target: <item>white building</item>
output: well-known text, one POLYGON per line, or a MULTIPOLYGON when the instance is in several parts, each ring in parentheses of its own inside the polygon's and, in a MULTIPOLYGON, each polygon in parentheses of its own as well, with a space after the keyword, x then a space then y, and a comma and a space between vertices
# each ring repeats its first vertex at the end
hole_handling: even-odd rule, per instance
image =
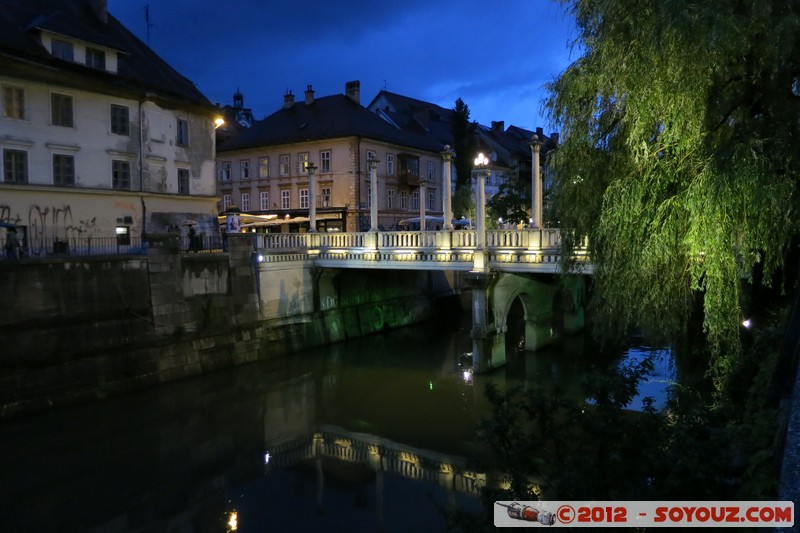
POLYGON ((147 233, 178 230, 189 218, 198 222, 200 233, 216 231, 216 185, 214 177, 214 107, 192 84, 163 61, 107 12, 106 0, 4 0, 0 28, 0 156, 3 170, 0 176, 0 222, 18 226, 29 255, 41 255, 51 250, 54 241, 107 238, 131 245, 147 233))

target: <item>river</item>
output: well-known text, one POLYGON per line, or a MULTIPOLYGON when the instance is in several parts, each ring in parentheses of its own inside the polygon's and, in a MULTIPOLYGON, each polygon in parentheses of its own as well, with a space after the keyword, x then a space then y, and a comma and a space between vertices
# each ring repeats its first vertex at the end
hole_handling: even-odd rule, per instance
MULTIPOLYGON (((135 531, 256 532, 442 531, 446 524, 440 508, 477 509, 476 492, 487 476, 473 466, 485 451, 476 439, 474 424, 489 411, 482 389, 489 379, 502 387, 555 379, 580 401, 580 378, 589 366, 610 356, 600 356, 584 336, 568 338, 548 349, 520 355, 489 375, 473 376, 463 354, 472 346, 467 330, 438 331, 411 327, 88 404, 3 422, 0 443, 0 531, 135 531)), ((655 372, 642 392, 661 401, 674 373, 669 352, 658 352, 655 372)), ((651 353, 647 348, 633 347, 622 356, 635 360, 651 353)))

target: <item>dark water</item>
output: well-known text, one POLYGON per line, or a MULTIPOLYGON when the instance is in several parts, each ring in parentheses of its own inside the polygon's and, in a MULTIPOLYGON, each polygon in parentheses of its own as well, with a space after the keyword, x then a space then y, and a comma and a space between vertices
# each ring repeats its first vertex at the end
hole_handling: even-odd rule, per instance
MULTIPOLYGON (((443 531, 445 523, 441 508, 477 509, 476 490, 487 478, 475 465, 485 452, 475 437, 474 424, 489 411, 482 392, 487 379, 504 386, 556 380, 581 402, 580 377, 598 358, 584 337, 569 338, 550 349, 518 356, 508 366, 485 376, 473 376, 461 355, 472 346, 467 331, 435 332, 416 327, 346 343, 100 402, 2 423, 0 433, 0 531, 175 531, 220 532, 230 530, 229 519, 235 515, 239 532, 443 531)), ((668 352, 657 357, 656 373, 644 393, 663 399, 664 384, 674 376, 668 352)), ((627 356, 636 359, 649 351, 633 348, 627 356)))

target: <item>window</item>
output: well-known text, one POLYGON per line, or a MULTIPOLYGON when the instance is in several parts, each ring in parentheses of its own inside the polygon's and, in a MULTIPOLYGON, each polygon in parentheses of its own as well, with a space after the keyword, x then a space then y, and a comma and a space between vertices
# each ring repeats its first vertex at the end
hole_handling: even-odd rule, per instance
POLYGON ((321 187, 321 193, 319 206, 325 208, 331 207, 331 187, 321 187))
POLYGON ((115 134, 128 136, 130 133, 129 108, 126 106, 111 104, 110 107, 111 133, 115 134))
POLYGON ((251 207, 250 204, 250 194, 251 193, 247 192, 241 194, 241 207, 242 211, 247 212, 249 212, 251 207))
POLYGON ((25 110, 25 95, 24 91, 21 87, 7 86, 3 86, 3 115, 9 118, 22 119, 26 119, 25 110))
POLYGON ((420 191, 416 190, 412 192, 412 202, 411 209, 416 211, 420 209, 420 197, 419 192, 420 191))
POLYGON ((112 185, 113 189, 126 190, 130 190, 130 162, 121 160, 112 160, 112 185))
POLYGON ((427 165, 428 169, 428 179, 432 179, 431 180, 435 178, 435 164, 433 161, 429 161, 427 165))
POLYGON ((320 151, 320 172, 327 173, 331 172, 331 151, 320 151))
POLYGON ((53 39, 51 43, 51 52, 54 57, 64 60, 69 61, 74 61, 74 53, 73 44, 69 42, 58 39, 53 39))
POLYGON ((218 173, 220 181, 229 181, 231 178, 231 162, 227 161, 220 162, 220 167, 218 173))
POLYGON ((307 189, 300 189, 299 193, 300 201, 300 208, 303 209, 308 209, 309 207, 309 190, 307 189))
POLYGON ((428 195, 428 204, 427 209, 432 210, 436 209, 435 208, 435 192, 429 190, 428 195))
POLYGON ((269 178, 269 157, 260 157, 259 160, 259 178, 269 178))
POLYGON ((392 154, 387 154, 386 159, 386 169, 387 175, 394 175, 395 173, 395 156, 392 154))
POLYGON ((222 211, 227 211, 228 209, 232 204, 232 196, 229 194, 225 194, 227 195, 223 195, 222 201, 223 207, 222 211))
POLYGON ((267 191, 261 191, 259 194, 260 209, 261 211, 265 211, 269 209, 269 192, 267 191))
POLYGON ((130 226, 116 226, 115 230, 117 245, 124 246, 130 245, 130 226))
POLYGON ((177 130, 176 141, 177 145, 182 146, 189 146, 189 122, 178 118, 177 123, 177 130))
POLYGON ((279 156, 279 172, 281 176, 288 176, 290 173, 290 156, 287 154, 283 154, 279 156))
POLYGON ((86 65, 90 67, 102 70, 105 70, 105 53, 103 50, 87 47, 86 50, 86 65))
POLYGON ((248 160, 241 160, 240 163, 240 178, 243 180, 248 180, 250 177, 249 169, 249 165, 250 161, 248 160))
POLYGON ((371 150, 367 150, 366 155, 367 153, 367 160, 373 159, 377 159, 376 154, 375 152, 371 150))
POLYGON ((55 93, 51 93, 51 119, 53 125, 68 127, 73 127, 73 102, 71 96, 55 93))
POLYGON ((394 207, 395 194, 395 190, 393 189, 387 189, 387 209, 393 209, 394 207))
POLYGON ((290 207, 290 190, 282 190, 281 193, 281 208, 284 209, 289 209, 290 207))
POLYGON ((54 185, 65 186, 70 186, 75 184, 75 171, 74 156, 66 155, 54 154, 52 159, 53 163, 53 181, 54 185))
POLYGON ((27 156, 27 152, 22 150, 3 149, 4 179, 5 183, 27 183, 28 179, 27 156))
POLYGON ((178 169, 178 193, 182 195, 190 195, 190 174, 188 169, 178 169))
POLYGON ((307 168, 309 160, 309 155, 306 151, 305 153, 299 153, 297 157, 297 174, 303 174, 307 172, 307 168))
POLYGON ((409 206, 408 197, 408 192, 406 191, 401 191, 400 194, 400 209, 403 210, 408 210, 409 206))

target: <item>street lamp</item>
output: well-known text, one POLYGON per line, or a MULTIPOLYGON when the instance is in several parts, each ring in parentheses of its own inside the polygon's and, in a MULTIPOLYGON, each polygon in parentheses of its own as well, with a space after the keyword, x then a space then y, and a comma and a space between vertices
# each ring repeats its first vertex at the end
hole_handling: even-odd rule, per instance
POLYGON ((377 168, 379 160, 370 155, 367 161, 370 177, 370 232, 378 232, 377 193, 377 168))
POLYGON ((474 160, 475 172, 478 179, 478 186, 476 190, 476 247, 480 249, 485 248, 486 241, 485 230, 485 207, 486 203, 485 192, 485 187, 486 177, 490 171, 488 168, 489 160, 481 151, 474 160))
POLYGON ((306 169, 308 173, 309 183, 309 195, 308 193, 309 201, 309 232, 314 233, 317 231, 316 226, 316 208, 315 191, 314 174, 317 168, 312 162, 308 161, 306 165, 306 169))

